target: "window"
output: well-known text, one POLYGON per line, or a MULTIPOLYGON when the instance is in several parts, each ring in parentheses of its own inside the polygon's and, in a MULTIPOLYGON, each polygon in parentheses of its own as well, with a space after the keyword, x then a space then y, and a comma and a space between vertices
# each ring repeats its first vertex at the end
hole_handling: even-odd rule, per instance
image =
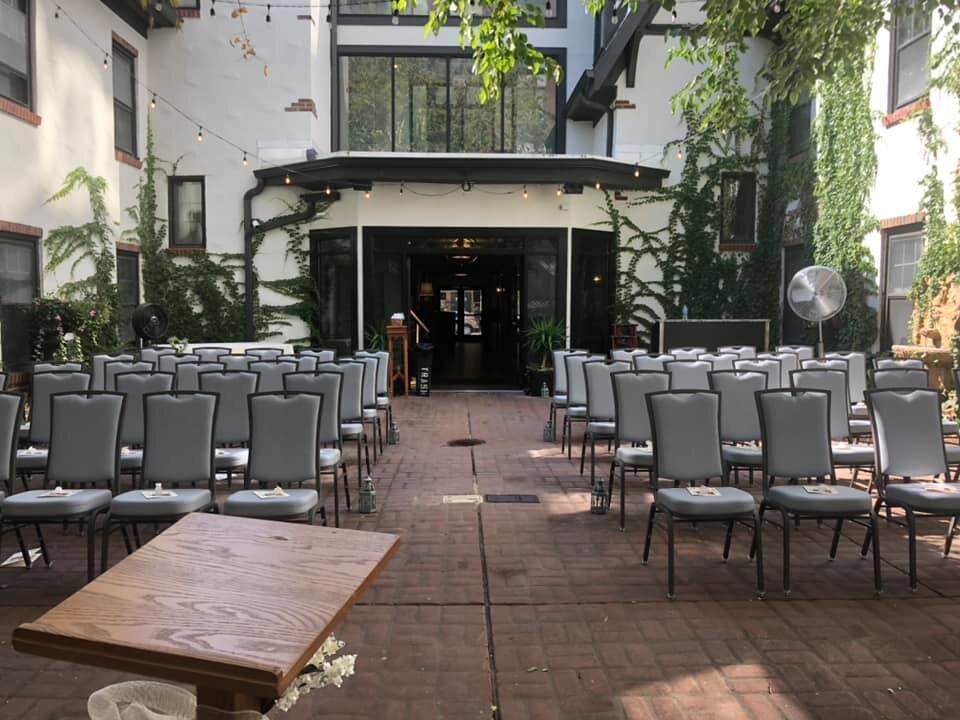
POLYGON ((808 150, 811 132, 811 103, 809 95, 804 94, 796 105, 792 107, 789 119, 788 156, 792 157, 802 154, 808 150))
POLYGON ((358 305, 357 300, 357 238, 355 228, 344 228, 311 232, 311 239, 313 274, 316 282, 320 310, 317 323, 319 337, 314 339, 320 346, 336 348, 340 353, 346 354, 357 350, 358 305))
POLYGON ((38 294, 37 246, 34 239, 0 233, 0 324, 2 328, 2 359, 7 369, 18 370, 29 365, 31 354, 31 303, 38 294))
POLYGON ((346 55, 340 58, 340 149, 358 151, 557 153, 557 121, 560 100, 557 86, 545 76, 534 76, 524 71, 512 72, 505 81, 499 100, 482 105, 478 100, 479 81, 472 73, 472 59, 463 57, 346 55))
POLYGON ((206 246, 205 225, 205 192, 204 179, 200 177, 188 177, 174 176, 169 179, 169 210, 170 244, 174 247, 202 247, 206 246))
POLYGON ((25 106, 30 106, 32 101, 30 4, 28 0, 0 0, 0 97, 8 99, 25 106))
POLYGON ((917 269, 917 265, 923 252, 924 241, 921 230, 905 231, 901 230, 888 233, 885 237, 883 256, 885 267, 883 291, 883 308, 884 318, 882 343, 885 350, 896 344, 910 344, 910 324, 913 308, 909 295, 917 269))
POLYGON ((115 139, 116 148, 132 155, 137 156, 136 127, 137 123, 136 114, 136 92, 135 57, 118 45, 114 43, 113 50, 113 79, 114 101, 115 139))
POLYGON ((117 251, 117 286, 119 299, 118 328, 121 341, 128 343, 134 343, 137 339, 132 327, 132 315, 139 302, 140 294, 140 283, 139 256, 137 252, 117 251))
POLYGON ((754 173, 724 173, 721 177, 721 215, 720 244, 752 244, 755 240, 756 189, 756 177, 754 173))
POLYGON ((922 10, 920 1, 913 0, 902 15, 896 16, 891 34, 892 38, 889 111, 891 112, 918 99, 927 92, 929 79, 928 64, 931 22, 931 16, 922 10))
MULTIPOLYGON (((349 16, 354 15, 390 17, 393 13, 392 0, 337 0, 338 16, 349 16)), ((545 18, 557 18, 557 6, 565 0, 528 0, 525 4, 537 6, 543 11, 545 18)), ((415 3, 408 2, 402 14, 413 16, 425 16, 430 13, 432 2, 419 2, 415 3)), ((477 15, 486 15, 489 11, 485 8, 474 8, 477 15)), ((451 17, 458 17, 452 14, 451 17)))

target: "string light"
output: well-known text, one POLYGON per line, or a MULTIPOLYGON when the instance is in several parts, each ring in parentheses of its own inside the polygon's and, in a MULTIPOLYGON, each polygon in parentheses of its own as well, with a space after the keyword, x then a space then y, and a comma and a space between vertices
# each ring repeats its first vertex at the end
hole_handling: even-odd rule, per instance
POLYGON ((595 189, 599 191, 601 189, 601 185, 599 181, 598 180, 595 184, 595 189))
POLYGON ((104 70, 108 69, 109 63, 109 55, 105 54, 103 62, 103 66, 104 70))
POLYGON ((400 10, 394 9, 392 13, 392 24, 394 25, 398 25, 399 23, 399 11, 400 10))
POLYGON ((678 13, 676 9, 673 9, 671 12, 672 18, 672 22, 676 22, 678 18, 678 13))
POLYGON ((678 161, 683 159, 683 154, 682 149, 678 147, 677 152, 677 157, 678 161))
POLYGON ((366 189, 364 193, 364 197, 369 200, 371 197, 371 191, 370 189, 366 189))
POLYGON ((242 163, 245 168, 248 165, 248 161, 247 154, 244 150, 242 157, 242 163))
POLYGON ((332 194, 332 190, 330 186, 328 184, 325 189, 325 193, 328 197, 329 196, 332 194))
POLYGON ((266 9, 266 13, 265 20, 267 23, 271 22, 271 18, 270 14, 271 6, 270 4, 267 4, 266 9))
POLYGON ((402 194, 403 194, 404 190, 404 183, 401 181, 399 189, 399 193, 402 194))
POLYGON ((284 178, 284 183, 289 186, 292 182, 291 176, 287 173, 284 178))
POLYGON ((528 193, 526 185, 523 186, 522 195, 523 199, 527 200, 528 196, 528 193))
POLYGON ((54 19, 59 19, 60 15, 60 7, 61 6, 57 5, 54 14, 54 19))
POLYGON ((215 0, 211 0, 210 9, 209 13, 211 17, 216 15, 215 6, 215 0))
POLYGON ((563 194, 563 188, 559 186, 558 186, 556 190, 556 195, 559 199, 563 194))
POLYGON ((151 109, 156 109, 157 103, 157 97, 155 93, 154 93, 152 97, 150 105, 151 109))
POLYGON ((638 161, 635 165, 634 172, 634 177, 639 179, 640 175, 640 164, 638 161))
POLYGON ((611 22, 613 25, 617 25, 619 21, 618 14, 618 9, 616 4, 616 0, 615 1, 612 10, 611 22))
POLYGON ((197 141, 202 143, 204 139, 203 134, 203 129, 200 125, 198 130, 197 137, 197 141))

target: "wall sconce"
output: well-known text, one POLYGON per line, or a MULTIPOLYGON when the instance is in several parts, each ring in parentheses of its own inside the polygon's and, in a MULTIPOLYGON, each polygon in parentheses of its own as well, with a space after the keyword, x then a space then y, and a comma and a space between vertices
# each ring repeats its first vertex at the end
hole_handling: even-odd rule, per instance
POLYGON ((432 297, 434 294, 434 290, 432 282, 427 281, 420 283, 419 292, 419 297, 432 297))
POLYGON ((592 280, 593 284, 598 285, 602 284, 602 277, 599 275, 593 275, 592 280))

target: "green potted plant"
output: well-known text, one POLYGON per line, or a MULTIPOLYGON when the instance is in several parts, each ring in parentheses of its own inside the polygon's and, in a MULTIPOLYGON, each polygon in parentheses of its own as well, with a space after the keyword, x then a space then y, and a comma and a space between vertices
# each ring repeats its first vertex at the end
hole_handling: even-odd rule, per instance
POLYGON ((552 351, 563 346, 565 338, 565 325, 556 319, 532 319, 529 329, 525 332, 530 358, 536 360, 527 365, 527 394, 532 395, 540 395, 544 382, 552 393, 553 378, 552 361, 552 351))

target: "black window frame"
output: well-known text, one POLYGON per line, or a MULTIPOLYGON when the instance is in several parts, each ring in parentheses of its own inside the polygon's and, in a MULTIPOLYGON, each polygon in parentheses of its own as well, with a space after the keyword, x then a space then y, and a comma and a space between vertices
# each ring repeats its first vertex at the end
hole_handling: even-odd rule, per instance
POLYGON ((113 59, 111 73, 115 74, 117 70, 116 56, 120 55, 129 60, 132 71, 129 81, 131 89, 132 107, 128 107, 114 95, 113 101, 114 111, 114 124, 115 130, 114 134, 115 148, 134 157, 139 157, 138 150, 138 120, 137 97, 137 56, 128 50, 115 40, 112 46, 113 59), (117 118, 118 108, 131 114, 132 141, 132 148, 121 147, 118 143, 118 136, 116 128, 118 127, 117 118))
MULTIPOLYGON (((912 38, 901 45, 898 40, 899 31, 898 27, 903 16, 899 17, 895 15, 892 20, 890 31, 890 55, 888 85, 888 112, 892 113, 899 109, 919 100, 929 94, 929 74, 925 89, 915 96, 902 100, 898 99, 898 81, 900 62, 900 54, 907 48, 914 45, 918 42, 925 41, 928 47, 926 59, 929 60, 930 43, 932 36, 932 16, 927 17, 928 22, 927 31, 912 38)), ((911 13, 914 14, 923 11, 916 8, 916 0, 913 1, 911 13)))
POLYGON ((353 226, 310 230, 309 234, 311 274, 316 284, 317 292, 322 299, 327 299, 328 290, 324 284, 326 276, 325 269, 327 263, 331 263, 332 269, 347 268, 336 277, 343 286, 339 288, 341 297, 337 297, 336 291, 330 302, 322 303, 325 308, 333 307, 333 314, 343 321, 344 332, 337 332, 338 328, 328 326, 322 312, 316 319, 319 336, 310 340, 322 346, 335 348, 339 354, 348 355, 359 349, 359 336, 358 329, 360 313, 358 269, 360 261, 358 228, 353 226), (331 241, 345 243, 346 250, 328 245, 331 241), (338 300, 345 302, 347 306, 341 314, 336 306, 338 300), (346 259, 345 263, 331 262, 334 258, 346 259))
POLYGON ((136 342, 136 335, 128 324, 123 322, 125 313, 124 308, 129 306, 124 306, 121 289, 120 275, 121 259, 133 259, 135 264, 135 272, 133 278, 136 289, 136 298, 133 309, 141 302, 142 285, 140 276, 141 270, 140 253, 132 250, 124 250, 118 248, 116 252, 117 282, 118 316, 118 332, 121 342, 136 342), (126 331, 128 335, 124 336, 126 331))
MULTIPOLYGON (((396 150, 397 142, 394 130, 396 126, 396 98, 395 91, 396 85, 397 59, 408 58, 441 58, 446 60, 447 84, 447 148, 446 152, 457 152, 450 150, 451 127, 449 122, 450 114, 450 59, 472 59, 472 54, 459 48, 412 46, 364 46, 344 45, 336 48, 335 56, 336 70, 333 76, 335 86, 332 90, 331 117, 331 141, 333 151, 345 150, 341 141, 341 123, 343 119, 340 112, 342 80, 342 59, 349 57, 387 58, 391 67, 391 150, 377 152, 406 152, 396 150)), ((566 150, 566 83, 562 80, 556 84, 556 97, 554 137, 554 147, 543 154, 564 154, 566 150)), ((547 47, 540 49, 544 54, 556 60, 566 75, 567 56, 565 48, 547 47)), ((501 150, 495 152, 505 154, 518 154, 503 150, 503 113, 501 104, 501 150)), ((506 102, 501 91, 500 103, 506 102)))
MULTIPOLYGON (((379 14, 342 12, 341 4, 342 0, 331 0, 330 7, 331 19, 335 24, 346 25, 387 25, 394 24, 401 26, 423 26, 429 18, 427 14, 415 14, 411 13, 398 15, 395 22, 392 13, 379 14)), ((557 8, 554 17, 544 17, 544 29, 562 29, 567 27, 567 0, 548 0, 557 8)), ((460 17, 451 15, 445 24, 448 28, 460 26, 460 17)), ((524 21, 520 27, 534 27, 524 21)), ((430 3, 420 5, 429 9, 430 3)))
POLYGON ((899 237, 919 235, 922 242, 921 259, 927 248, 924 222, 886 228, 881 231, 881 255, 879 279, 880 315, 880 335, 879 339, 881 351, 888 350, 892 347, 892 340, 889 330, 890 313, 889 308, 889 300, 909 299, 909 291, 905 294, 890 295, 888 279, 890 260, 890 250, 891 240, 899 237))
MULTIPOLYGON (((27 68, 26 81, 26 93, 27 97, 25 102, 0 93, 0 98, 30 110, 34 112, 35 87, 35 73, 36 65, 34 61, 35 57, 35 41, 34 32, 35 26, 34 17, 35 3, 31 0, 24 0, 25 6, 26 28, 26 64, 27 68)), ((20 73, 10 68, 10 72, 20 73)))
POLYGON ((812 135, 813 107, 812 98, 805 92, 795 105, 791 107, 788 123, 787 155, 791 158, 800 156, 808 152, 812 135), (803 133, 798 132, 802 126, 804 129, 803 133))
MULTIPOLYGON (((757 180, 757 173, 750 171, 738 171, 736 172, 722 172, 720 176, 720 194, 719 225, 718 232, 720 245, 756 245, 757 204, 758 195, 757 180), (749 225, 749 235, 746 239, 735 237, 725 237, 725 216, 724 212, 726 205, 725 198, 727 185, 725 181, 729 178, 738 178, 741 184, 746 179, 750 180, 750 189, 752 204, 749 225)), ((736 219, 737 207, 735 203, 734 210, 734 233, 736 233, 737 217, 736 219)))
MULTIPOLYGON (((33 260, 33 295, 30 303, 11 302, 5 301, 0 294, 0 313, 11 310, 22 313, 25 331, 29 334, 31 325, 31 309, 34 301, 42 295, 41 282, 41 268, 39 252, 40 248, 40 238, 11 232, 0 231, 0 242, 10 242, 30 247, 33 260)), ((31 358, 30 337, 25 342, 26 354, 20 363, 15 359, 9 359, 4 355, 2 345, 0 345, 0 358, 8 370, 15 371, 26 369, 30 364, 31 358)), ((4 332, 0 341, 9 341, 10 337, 9 324, 5 322, 4 332)))
POLYGON ((175 175, 168 178, 168 210, 169 232, 168 243, 170 248, 205 249, 207 245, 206 210, 205 185, 205 176, 199 175, 175 175), (201 190, 201 244, 175 243, 177 233, 175 193, 175 186, 191 182, 199 182, 201 190))

